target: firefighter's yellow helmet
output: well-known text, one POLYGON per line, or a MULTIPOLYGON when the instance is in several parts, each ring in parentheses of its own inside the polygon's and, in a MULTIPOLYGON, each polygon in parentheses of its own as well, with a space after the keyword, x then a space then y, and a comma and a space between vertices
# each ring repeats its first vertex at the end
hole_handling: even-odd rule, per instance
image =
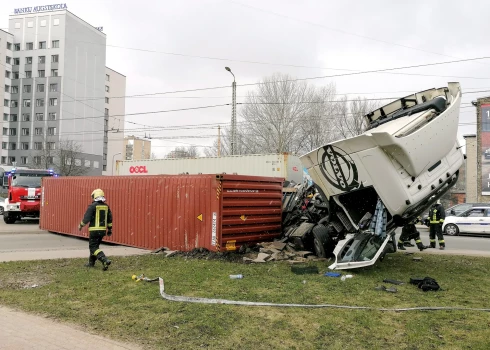
POLYGON ((98 197, 103 197, 105 196, 103 190, 99 189, 96 189, 92 192, 91 197, 94 199, 98 197))

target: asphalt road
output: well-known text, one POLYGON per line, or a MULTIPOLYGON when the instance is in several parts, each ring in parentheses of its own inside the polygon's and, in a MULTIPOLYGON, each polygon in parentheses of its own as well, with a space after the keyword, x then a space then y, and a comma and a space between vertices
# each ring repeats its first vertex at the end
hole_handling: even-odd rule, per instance
MULTIPOLYGON (((2 219, 0 222, 0 262, 7 261, 55 259, 64 258, 87 258, 89 254, 88 245, 88 239, 63 235, 55 234, 40 230, 38 220, 30 220, 9 225, 5 224, 2 219)), ((136 255, 149 253, 151 251, 111 244, 101 244, 101 249, 109 256, 115 256, 136 255)))

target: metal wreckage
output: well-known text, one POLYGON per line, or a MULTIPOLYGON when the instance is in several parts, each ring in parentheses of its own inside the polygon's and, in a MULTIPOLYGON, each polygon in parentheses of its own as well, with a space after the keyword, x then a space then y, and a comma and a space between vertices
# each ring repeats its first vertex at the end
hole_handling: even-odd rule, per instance
POLYGON ((295 185, 296 192, 286 193, 283 199, 283 224, 284 240, 295 244, 297 249, 314 251, 318 257, 333 257, 335 261, 328 268, 341 270, 370 266, 387 254, 396 252, 395 229, 415 220, 456 183, 464 156, 457 139, 457 133, 462 92, 459 83, 448 83, 447 87, 422 91, 390 103, 364 116, 368 129, 361 135, 327 144, 301 157, 302 162, 314 182, 295 185))

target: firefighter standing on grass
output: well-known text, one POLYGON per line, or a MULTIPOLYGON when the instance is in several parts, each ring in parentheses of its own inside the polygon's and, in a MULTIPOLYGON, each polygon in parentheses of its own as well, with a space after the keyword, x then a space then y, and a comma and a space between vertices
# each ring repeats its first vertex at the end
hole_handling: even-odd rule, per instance
POLYGON ((79 226, 80 231, 85 225, 89 224, 89 247, 90 253, 89 262, 84 266, 89 267, 94 267, 97 260, 101 261, 103 265, 103 270, 107 270, 111 262, 99 247, 105 235, 110 236, 112 235, 112 214, 104 196, 104 192, 100 189, 97 189, 92 192, 91 196, 93 200, 93 204, 90 204, 79 226))
POLYGON ((409 223, 402 228, 402 232, 399 238, 398 243, 398 249, 402 250, 406 250, 405 246, 414 246, 409 242, 414 239, 418 249, 422 251, 428 247, 423 244, 421 240, 420 233, 417 229, 415 224, 418 220, 413 220, 415 221, 409 223))
POLYGON ((442 226, 444 222, 445 216, 445 212, 440 200, 437 200, 436 204, 431 207, 429 212, 430 232, 429 236, 430 240, 430 247, 435 249, 436 245, 436 238, 435 240, 436 234, 439 241, 439 249, 444 251, 445 247, 445 243, 442 231, 442 226))

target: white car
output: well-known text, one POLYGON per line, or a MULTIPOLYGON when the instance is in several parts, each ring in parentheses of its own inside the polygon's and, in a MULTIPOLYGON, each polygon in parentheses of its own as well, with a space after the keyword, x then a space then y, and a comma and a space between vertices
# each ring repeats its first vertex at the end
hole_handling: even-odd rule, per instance
POLYGON ((480 234, 490 234, 490 207, 474 207, 456 216, 446 217, 442 229, 446 235, 455 236, 461 233, 480 234))

